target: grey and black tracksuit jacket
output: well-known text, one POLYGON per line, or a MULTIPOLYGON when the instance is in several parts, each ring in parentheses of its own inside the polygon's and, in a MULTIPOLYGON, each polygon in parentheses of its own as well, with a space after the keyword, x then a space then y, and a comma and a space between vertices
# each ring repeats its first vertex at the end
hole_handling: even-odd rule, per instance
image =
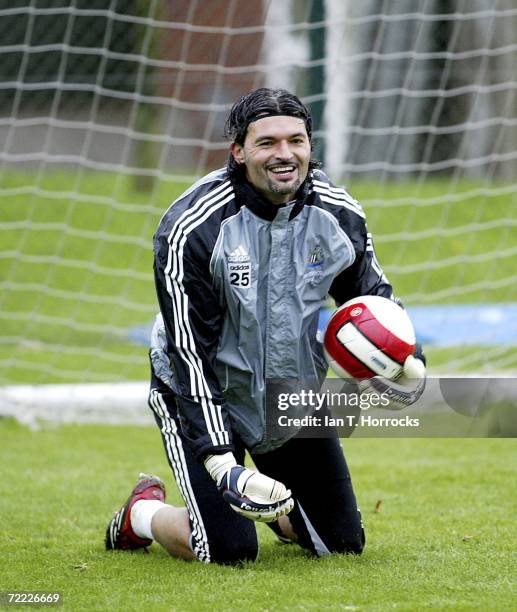
MULTIPOLYGON (((326 365, 317 333, 319 312, 330 294, 338 304, 360 295, 371 294, 392 297, 392 289, 378 264, 362 208, 344 189, 333 186, 322 170, 313 171, 297 193, 297 198, 283 207, 266 202, 244 179, 230 179, 225 168, 205 176, 176 200, 163 216, 154 238, 154 264, 157 293, 165 328, 161 342, 168 355, 171 368, 170 384, 176 396, 183 434, 197 456, 232 450, 232 432, 237 434, 248 448, 256 453, 266 452, 283 442, 265 439, 266 381, 270 379, 293 379, 310 384, 325 377, 326 365)), ((155 332, 151 355, 155 368, 164 372, 164 360, 160 360, 160 335, 155 332)))

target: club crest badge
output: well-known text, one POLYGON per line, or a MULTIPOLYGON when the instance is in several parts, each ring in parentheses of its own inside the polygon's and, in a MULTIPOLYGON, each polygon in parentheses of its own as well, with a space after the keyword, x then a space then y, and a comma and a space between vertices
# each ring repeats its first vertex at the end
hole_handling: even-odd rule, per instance
POLYGON ((322 269, 324 262, 324 255, 321 247, 318 243, 309 253, 306 263, 306 268, 309 270, 313 270, 322 269))

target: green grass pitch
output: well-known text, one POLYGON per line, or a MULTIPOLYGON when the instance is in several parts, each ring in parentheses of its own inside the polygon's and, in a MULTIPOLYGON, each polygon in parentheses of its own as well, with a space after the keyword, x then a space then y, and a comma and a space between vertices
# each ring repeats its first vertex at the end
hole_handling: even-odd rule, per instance
POLYGON ((124 426, 76 425, 48 426, 34 432, 6 418, 0 421, 0 463, 4 480, 0 500, 0 591, 21 590, 62 591, 65 610, 314 610, 515 610, 516 543, 515 538, 515 510, 517 503, 515 480, 516 441, 504 439, 425 439, 400 440, 354 439, 343 442, 367 530, 367 546, 362 557, 337 556, 318 560, 308 558, 299 547, 277 543, 265 526, 259 525, 261 549, 257 563, 238 568, 202 565, 174 560, 155 544, 148 553, 109 553, 103 550, 104 529, 111 514, 125 500, 139 470, 156 473, 165 478, 172 503, 180 501, 156 429, 124 426))

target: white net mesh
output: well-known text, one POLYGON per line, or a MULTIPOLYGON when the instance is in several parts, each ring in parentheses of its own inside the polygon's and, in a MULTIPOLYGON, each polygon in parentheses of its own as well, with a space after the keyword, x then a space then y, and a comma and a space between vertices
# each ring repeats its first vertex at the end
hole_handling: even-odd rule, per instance
POLYGON ((295 91, 311 108, 316 126, 315 152, 338 183, 344 181, 366 209, 380 259, 397 292, 409 308, 427 305, 428 309, 414 312, 433 367, 445 369, 517 368, 515 300, 516 272, 517 68, 517 9, 512 2, 483 0, 463 1, 299 0, 268 2, 177 0, 173 3, 133 0, 15 1, 0 4, 0 241, 0 383, 123 381, 147 378, 145 330, 157 309, 152 276, 152 235, 161 214, 190 181, 225 162, 228 146, 223 136, 223 122, 233 101, 256 86, 283 86, 295 91))

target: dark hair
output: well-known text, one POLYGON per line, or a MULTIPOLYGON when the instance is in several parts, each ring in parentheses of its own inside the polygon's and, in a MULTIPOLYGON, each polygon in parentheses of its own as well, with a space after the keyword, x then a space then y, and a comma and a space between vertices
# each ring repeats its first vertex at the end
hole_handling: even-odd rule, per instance
MULTIPOLYGON (((299 98, 286 90, 281 89, 259 88, 242 97, 233 105, 225 124, 225 135, 238 145, 243 145, 245 140, 249 124, 263 117, 283 115, 297 117, 303 119, 310 143, 312 140, 312 119, 309 111, 299 98)), ((232 174, 241 170, 240 166, 230 153, 228 164, 228 171, 232 174)), ((310 169, 318 167, 320 163, 315 160, 311 160, 310 169)))

